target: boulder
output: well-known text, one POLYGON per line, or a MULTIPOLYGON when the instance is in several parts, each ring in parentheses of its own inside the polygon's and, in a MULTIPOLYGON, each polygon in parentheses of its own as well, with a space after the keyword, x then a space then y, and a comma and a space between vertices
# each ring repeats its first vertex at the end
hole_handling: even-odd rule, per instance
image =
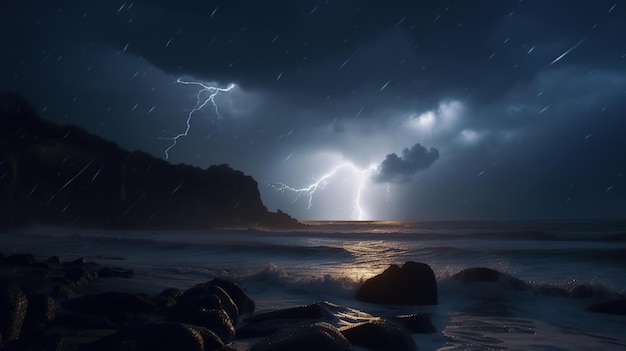
POLYGON ((24 326, 26 328, 34 328, 40 326, 49 322, 55 318, 58 306, 56 302, 52 297, 32 291, 24 290, 28 300, 28 306, 24 326))
POLYGON ((25 319, 28 308, 28 299, 26 295, 18 284, 0 282, 0 334, 4 336, 4 341, 13 341, 18 339, 25 319))
POLYGON ((330 320, 334 316, 324 309, 320 303, 315 303, 304 306, 298 306, 254 315, 246 318, 246 322, 257 323, 263 323, 275 319, 323 319, 330 320))
POLYGON ((28 306, 28 299, 20 287, 14 283, 0 283, 0 333, 3 337, 4 342, 17 340, 19 338, 26 315, 28 306))
POLYGON ((453 275, 452 278, 459 281, 463 283, 484 282, 496 282, 500 277, 500 272, 489 268, 481 267, 471 268, 465 269, 460 272, 453 275))
POLYGON ((199 284, 184 292, 177 300, 177 308, 188 309, 197 309, 201 308, 208 309, 222 309, 229 315, 234 325, 237 321, 239 316, 239 311, 237 306, 227 292, 219 286, 210 284, 199 284))
POLYGON ((4 259, 4 263, 8 265, 25 266, 29 266, 33 265, 37 262, 36 261, 33 255, 29 254, 16 253, 9 256, 4 259))
POLYGON ((216 334, 209 330, 201 327, 187 324, 171 322, 160 322, 146 325, 140 328, 135 338, 136 351, 169 351, 173 350, 188 351, 208 351, 222 349, 224 345, 216 334))
POLYGON ((64 277, 69 285, 75 286, 82 285, 89 283, 97 278, 97 272, 93 272, 89 271, 82 267, 71 267, 66 270, 64 277))
POLYGON ((496 283, 503 287, 518 290, 525 290, 528 286, 526 283, 515 277, 509 274, 503 273, 489 268, 481 267, 471 268, 465 269, 458 273, 452 276, 452 279, 462 282, 464 284, 483 282, 490 283, 496 283))
POLYGON ((156 296, 174 298, 176 298, 175 299, 183 295, 185 293, 182 290, 173 288, 169 288, 164 290, 156 296))
POLYGON ((88 329, 115 329, 117 326, 103 316, 74 313, 65 313, 59 315, 47 324, 47 327, 52 328, 57 328, 81 330, 88 329))
POLYGON ((310 323, 314 321, 328 321, 332 320, 334 316, 323 307, 321 302, 308 305, 289 308, 253 315, 245 319, 245 324, 237 328, 237 338, 248 338, 265 337, 275 333, 293 328, 294 324, 299 324, 310 323))
POLYGON ((107 316, 116 316, 121 313, 132 314, 141 314, 155 312, 156 306, 148 298, 143 296, 129 293, 115 292, 106 292, 101 294, 88 295, 68 300, 63 303, 63 307, 70 311, 80 313, 107 316))
POLYGON ((379 351, 415 351, 417 347, 411 335, 404 329, 398 325, 387 320, 379 319, 343 328, 342 327, 341 332, 352 345, 364 347, 368 349, 379 351))
POLYGON ((356 299, 361 301, 379 304, 414 305, 437 305, 437 282, 433 271, 427 264, 408 261, 401 268, 396 265, 392 265, 382 273, 367 280, 360 289, 356 292, 356 299))
POLYGON ((52 256, 47 259, 46 263, 52 264, 56 264, 58 265, 62 264, 61 258, 58 256, 52 256))
POLYGON ((597 313, 601 313, 619 315, 626 315, 626 298, 622 298, 618 299, 612 300, 602 303, 600 303, 589 306, 587 310, 591 312, 597 313))
POLYGON ((398 324, 402 326, 409 332, 413 334, 426 334, 433 333, 437 332, 437 331, 431 320, 427 315, 421 314, 417 314, 400 315, 394 316, 393 321, 398 324))
POLYGON ((68 299, 72 297, 74 293, 73 292, 69 285, 68 285, 64 283, 60 283, 53 288, 50 294, 53 298, 62 299, 68 299))
POLYGON ((225 344, 231 343, 235 336, 235 329, 229 316, 222 309, 199 309, 194 311, 188 310, 178 310, 174 312, 172 319, 178 322, 200 326, 208 329, 215 333, 221 340, 225 344))
POLYGON ((250 313, 254 312, 255 304, 253 300, 249 297, 242 286, 235 282, 228 281, 223 279, 216 278, 209 282, 210 286, 211 285, 219 286, 221 288, 230 296, 232 300, 236 305, 240 314, 246 313, 250 313))
POLYGON ((303 351, 317 351, 321 350, 330 351, 346 351, 353 350, 352 346, 336 327, 324 322, 309 324, 300 326, 287 331, 277 333, 267 338, 252 346, 251 351, 290 351, 294 350, 303 351))
POLYGON ((172 322, 154 322, 134 328, 123 329, 118 332, 82 346, 76 351, 169 351, 173 350, 182 351, 205 351, 222 350, 224 345, 214 333, 204 328, 188 324, 172 322))

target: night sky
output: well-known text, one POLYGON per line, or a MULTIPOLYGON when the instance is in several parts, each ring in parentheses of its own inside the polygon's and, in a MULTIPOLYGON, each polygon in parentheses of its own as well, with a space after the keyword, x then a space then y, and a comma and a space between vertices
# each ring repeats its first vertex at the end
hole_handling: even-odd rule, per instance
POLYGON ((299 219, 390 219, 413 220, 481 219, 625 218, 626 210, 626 1, 546 1, 538 0, 448 1, 304 0, 240 1, 181 0, 91 1, 3 0, 0 16, 0 91, 16 91, 29 99, 44 118, 63 124, 75 124, 131 150, 141 150, 175 164, 184 163, 203 167, 225 163, 256 178, 264 202, 270 210, 281 209, 299 219))

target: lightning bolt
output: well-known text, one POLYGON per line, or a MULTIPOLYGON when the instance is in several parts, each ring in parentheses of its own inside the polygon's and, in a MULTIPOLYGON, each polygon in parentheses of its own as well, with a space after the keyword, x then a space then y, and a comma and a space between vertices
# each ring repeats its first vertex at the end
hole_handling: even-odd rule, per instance
POLYGON ((165 151, 166 160, 169 159, 169 151, 175 146, 176 146, 179 139, 187 136, 191 128, 191 121, 195 113, 203 109, 210 104, 213 106, 216 115, 218 119, 222 118, 215 99, 220 93, 228 92, 235 88, 235 84, 231 84, 224 88, 208 85, 204 83, 196 81, 185 81, 178 77, 177 82, 178 84, 199 86, 199 90, 196 95, 197 101, 196 106, 188 113, 186 123, 186 128, 184 132, 172 137, 160 137, 161 140, 170 140, 172 143, 165 151))
POLYGON ((328 184, 331 178, 339 171, 345 168, 352 170, 355 175, 355 181, 358 185, 353 203, 353 208, 351 218, 359 220, 364 220, 367 216, 361 204, 361 195, 366 185, 366 181, 371 173, 377 168, 374 165, 366 169, 359 168, 350 162, 346 162, 337 166, 317 179, 306 187, 298 188, 293 187, 284 183, 278 182, 271 185, 275 190, 283 192, 289 191, 297 194, 294 203, 303 195, 308 197, 307 205, 307 209, 311 208, 313 204, 313 198, 316 192, 323 190, 328 184))

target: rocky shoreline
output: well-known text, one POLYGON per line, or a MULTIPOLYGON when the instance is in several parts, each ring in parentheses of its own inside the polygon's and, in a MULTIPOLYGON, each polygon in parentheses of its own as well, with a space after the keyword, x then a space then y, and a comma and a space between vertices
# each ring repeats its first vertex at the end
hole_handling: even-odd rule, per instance
MULTIPOLYGON (((239 283, 216 278, 183 290, 171 288, 152 294, 115 291, 113 280, 125 282, 134 278, 134 271, 122 268, 102 266, 83 258, 67 262, 56 256, 39 261, 31 254, 0 255, 0 350, 98 351, 103 350, 178 350, 182 351, 235 350, 269 351, 288 350, 351 350, 358 349, 412 351, 418 349, 411 334, 438 332, 427 314, 375 316, 327 302, 319 302, 261 313, 255 312, 255 303, 239 283), (342 326, 336 316, 341 314, 362 315, 358 322, 342 326)), ((354 297, 359 300, 377 304, 425 305, 437 304, 437 284, 429 265, 408 261, 402 267, 392 265, 382 273, 366 281, 354 297)), ((509 289, 520 290, 529 289, 525 283, 511 276, 486 268, 470 268, 457 273, 453 278, 464 284, 499 284, 509 289)), ((590 312, 625 314, 625 299, 617 299, 588 307, 590 312)))
POLYGON ((85 259, 78 259, 67 262, 56 256, 38 262, 32 254, 14 254, 6 256, 0 254, 0 350, 48 350, 71 351, 126 350, 240 350, 236 341, 246 340, 250 350, 352 350, 357 346, 380 350, 413 350, 417 349, 410 333, 431 333, 436 331, 428 316, 417 314, 384 318, 366 315, 364 322, 348 327, 338 327, 333 313, 348 309, 326 302, 320 302, 262 313, 255 313, 255 303, 238 283, 217 278, 183 290, 171 288, 154 295, 106 290, 108 279, 126 280, 134 278, 133 270, 103 266, 85 259), (94 291, 94 282, 99 282, 101 291, 94 291))

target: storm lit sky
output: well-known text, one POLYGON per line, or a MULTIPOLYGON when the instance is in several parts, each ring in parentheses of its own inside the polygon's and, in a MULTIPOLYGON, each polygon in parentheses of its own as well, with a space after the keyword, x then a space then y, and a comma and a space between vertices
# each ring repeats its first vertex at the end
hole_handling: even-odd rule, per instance
POLYGON ((306 0, 240 1, 181 0, 85 1, 4 0, 0 14, 0 91, 16 91, 29 99, 44 118, 63 124, 75 124, 131 150, 141 150, 175 164, 184 163, 202 167, 225 163, 254 177, 268 209, 281 209, 299 219, 393 219, 404 220, 606 218, 626 217, 626 1, 543 1, 539 0, 447 1, 306 0))

